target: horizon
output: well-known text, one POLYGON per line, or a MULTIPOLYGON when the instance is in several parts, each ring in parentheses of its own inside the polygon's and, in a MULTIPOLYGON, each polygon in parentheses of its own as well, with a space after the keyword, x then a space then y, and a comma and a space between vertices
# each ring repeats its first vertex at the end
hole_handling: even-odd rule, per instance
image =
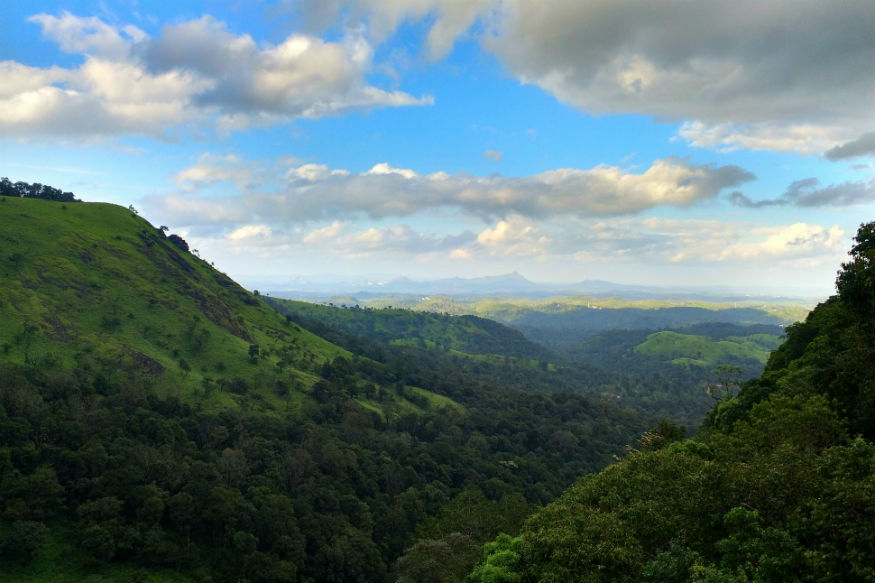
POLYGON ((154 225, 167 225, 234 279, 253 289, 267 282, 326 278, 431 280, 520 274, 530 281, 564 285, 591 280, 649 287, 811 290, 811 297, 828 297, 857 227, 873 217, 875 157, 875 13, 865 1, 833 6, 814 1, 764 6, 756 2, 630 6, 604 1, 581 3, 481 0, 461 4, 440 0, 266 2, 244 8, 194 0, 174 3, 77 1, 10 5, 5 12, 0 68, 8 81, 0 94, 0 175, 71 191, 84 201, 133 205, 154 225))
POLYGON ((465 298, 488 297, 505 297, 521 299, 575 297, 613 297, 633 300, 654 299, 677 299, 711 301, 716 303, 746 299, 771 303, 796 303, 813 306, 836 292, 824 295, 819 288, 792 287, 720 286, 697 286, 645 285, 594 279, 568 282, 531 280, 516 272, 468 278, 412 278, 404 276, 390 276, 355 279, 341 274, 328 274, 309 278, 297 277, 285 281, 268 279, 249 281, 248 289, 259 289, 261 294, 294 297, 310 297, 323 299, 331 296, 360 295, 371 297, 390 296, 421 296, 424 292, 430 295, 465 298), (483 290, 475 286, 484 283, 502 283, 509 279, 532 287, 524 289, 483 290), (438 286, 461 283, 462 288, 432 287, 426 291, 416 286, 438 286))

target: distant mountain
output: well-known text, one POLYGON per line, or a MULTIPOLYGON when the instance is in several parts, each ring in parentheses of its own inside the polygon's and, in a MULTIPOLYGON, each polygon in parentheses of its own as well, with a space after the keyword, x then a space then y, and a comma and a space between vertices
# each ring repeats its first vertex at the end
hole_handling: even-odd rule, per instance
POLYGON ((284 286, 269 283, 261 287, 270 289, 271 295, 292 299, 327 300, 342 296, 366 299, 383 296, 400 295, 422 296, 439 295, 457 298, 483 296, 530 298, 534 299, 564 296, 621 297, 634 300, 649 299, 695 299, 717 302, 749 301, 754 300, 765 302, 794 302, 812 306, 817 302, 802 290, 793 296, 778 295, 767 290, 744 290, 727 288, 693 287, 666 287, 623 284, 601 280, 588 280, 572 283, 555 283, 533 282, 517 272, 507 274, 470 278, 459 277, 420 281, 405 277, 383 280, 354 281, 337 278, 323 281, 307 280, 300 278, 284 286))

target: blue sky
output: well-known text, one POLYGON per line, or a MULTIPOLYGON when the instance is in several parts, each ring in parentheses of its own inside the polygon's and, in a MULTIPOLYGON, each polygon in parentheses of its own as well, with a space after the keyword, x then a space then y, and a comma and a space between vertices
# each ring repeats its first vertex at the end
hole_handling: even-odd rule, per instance
POLYGON ((0 52, 0 175, 70 190, 85 200, 132 204, 150 221, 183 235, 204 257, 245 285, 271 289, 293 288, 295 282, 341 277, 351 281, 496 275, 516 271, 535 281, 568 282, 592 279, 665 286, 726 286, 827 295, 857 226, 873 217, 873 156, 875 152, 875 15, 870 2, 543 2, 532 0, 301 0, 270 2, 37 2, 3 6, 0 52))

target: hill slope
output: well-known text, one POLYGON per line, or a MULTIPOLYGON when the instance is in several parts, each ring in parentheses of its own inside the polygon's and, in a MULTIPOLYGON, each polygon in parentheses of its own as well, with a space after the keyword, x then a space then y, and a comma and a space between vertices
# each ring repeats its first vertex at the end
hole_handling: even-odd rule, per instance
POLYGON ((417 538, 450 532, 469 551, 501 531, 514 531, 533 507, 555 497, 577 475, 603 467, 645 428, 636 412, 578 395, 526 394, 491 381, 504 362, 452 361, 414 346, 355 339, 332 331, 331 342, 276 312, 131 211, 110 205, 57 203, 0 196, 0 319, 0 580, 207 580, 394 581, 393 563, 417 538))
MULTIPOLYGON (((1 240, 4 252, 0 260, 0 316, 5 324, 0 331, 0 340, 5 360, 49 367, 55 364, 69 367, 93 361, 95 368, 109 365, 119 373, 149 373, 187 390, 177 396, 187 398, 195 389, 240 378, 250 383, 259 374, 277 378, 264 364, 281 365, 284 379, 310 387, 316 380, 312 373, 320 364, 349 353, 296 326, 290 326, 248 292, 197 257, 173 244, 163 233, 129 210, 110 204, 59 204, 46 201, 3 197, 1 240)), ((206 406, 221 408, 236 405, 218 392, 210 392, 206 406)))
POLYGON ((453 316, 399 309, 384 308, 379 310, 363 309, 356 307, 337 309, 332 305, 328 306, 290 300, 267 298, 267 302, 283 313, 319 322, 353 336, 363 336, 396 345, 410 345, 471 355, 539 359, 548 360, 553 356, 541 346, 525 338, 520 332, 493 321, 469 315, 453 316))

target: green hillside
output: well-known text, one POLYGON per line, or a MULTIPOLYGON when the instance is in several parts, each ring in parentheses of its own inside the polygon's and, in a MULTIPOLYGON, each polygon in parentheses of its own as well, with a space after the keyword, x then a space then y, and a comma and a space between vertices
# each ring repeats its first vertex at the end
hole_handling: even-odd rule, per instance
POLYGON ((508 357, 522 359, 552 359, 551 353, 539 345, 527 339, 518 331, 493 321, 470 315, 456 316, 394 308, 374 309, 342 306, 340 310, 334 305, 321 305, 298 301, 268 298, 267 302, 285 314, 289 314, 298 319, 317 321, 350 335, 372 338, 395 345, 409 345, 470 355, 508 357))
MULTIPOLYGON (((205 407, 225 408, 237 406, 224 392, 207 390, 240 379, 255 387, 272 385, 279 379, 309 388, 316 379, 312 373, 321 364, 349 353, 296 326, 289 326, 270 308, 204 261, 174 245, 163 233, 129 210, 110 204, 59 204, 48 201, 2 197, 0 211, 3 226, 0 236, 4 251, 0 261, 0 278, 5 282, 0 292, 0 343, 6 361, 35 364, 43 368, 110 365, 118 374, 148 372, 180 389, 178 397, 187 400, 196 394, 205 407)), ((260 393, 266 407, 281 406, 268 390, 260 393)))
POLYGON ((780 345, 781 339, 778 335, 764 334, 730 337, 724 340, 714 340, 704 336, 668 331, 661 331, 649 335, 646 340, 633 349, 635 353, 675 364, 713 368, 737 362, 751 361, 765 365, 771 352, 780 345))
POLYGON ((838 294, 816 307, 804 321, 787 328, 787 338, 770 357, 763 375, 744 384, 738 395, 726 394, 710 411, 703 431, 694 439, 682 441, 683 433, 664 421, 641 436, 639 449, 599 473, 582 477, 558 499, 530 516, 518 537, 502 535, 484 547, 483 558, 470 577, 477 581, 875 581, 875 491, 871 477, 875 468, 875 283, 875 222, 860 226, 849 262, 843 264, 837 280, 838 294))
MULTIPOLYGON (((489 323, 462 320, 462 328, 432 322, 442 334, 455 335, 456 349, 433 350, 415 343, 347 335, 315 322, 313 329, 277 312, 196 256, 181 239, 154 227, 131 210, 111 205, 59 202, 0 196, 0 529, 0 581, 86 580, 203 581, 395 581, 399 557, 418 540, 448 535, 469 551, 503 531, 515 531, 533 508, 554 498, 578 475, 604 467, 647 426, 636 411, 578 394, 552 392, 557 372, 528 363, 530 345, 514 333, 518 347, 497 345, 499 327, 484 336, 488 354, 461 353, 466 331, 487 330, 489 323)), ((477 556, 468 553, 455 572, 469 571, 477 556)))

